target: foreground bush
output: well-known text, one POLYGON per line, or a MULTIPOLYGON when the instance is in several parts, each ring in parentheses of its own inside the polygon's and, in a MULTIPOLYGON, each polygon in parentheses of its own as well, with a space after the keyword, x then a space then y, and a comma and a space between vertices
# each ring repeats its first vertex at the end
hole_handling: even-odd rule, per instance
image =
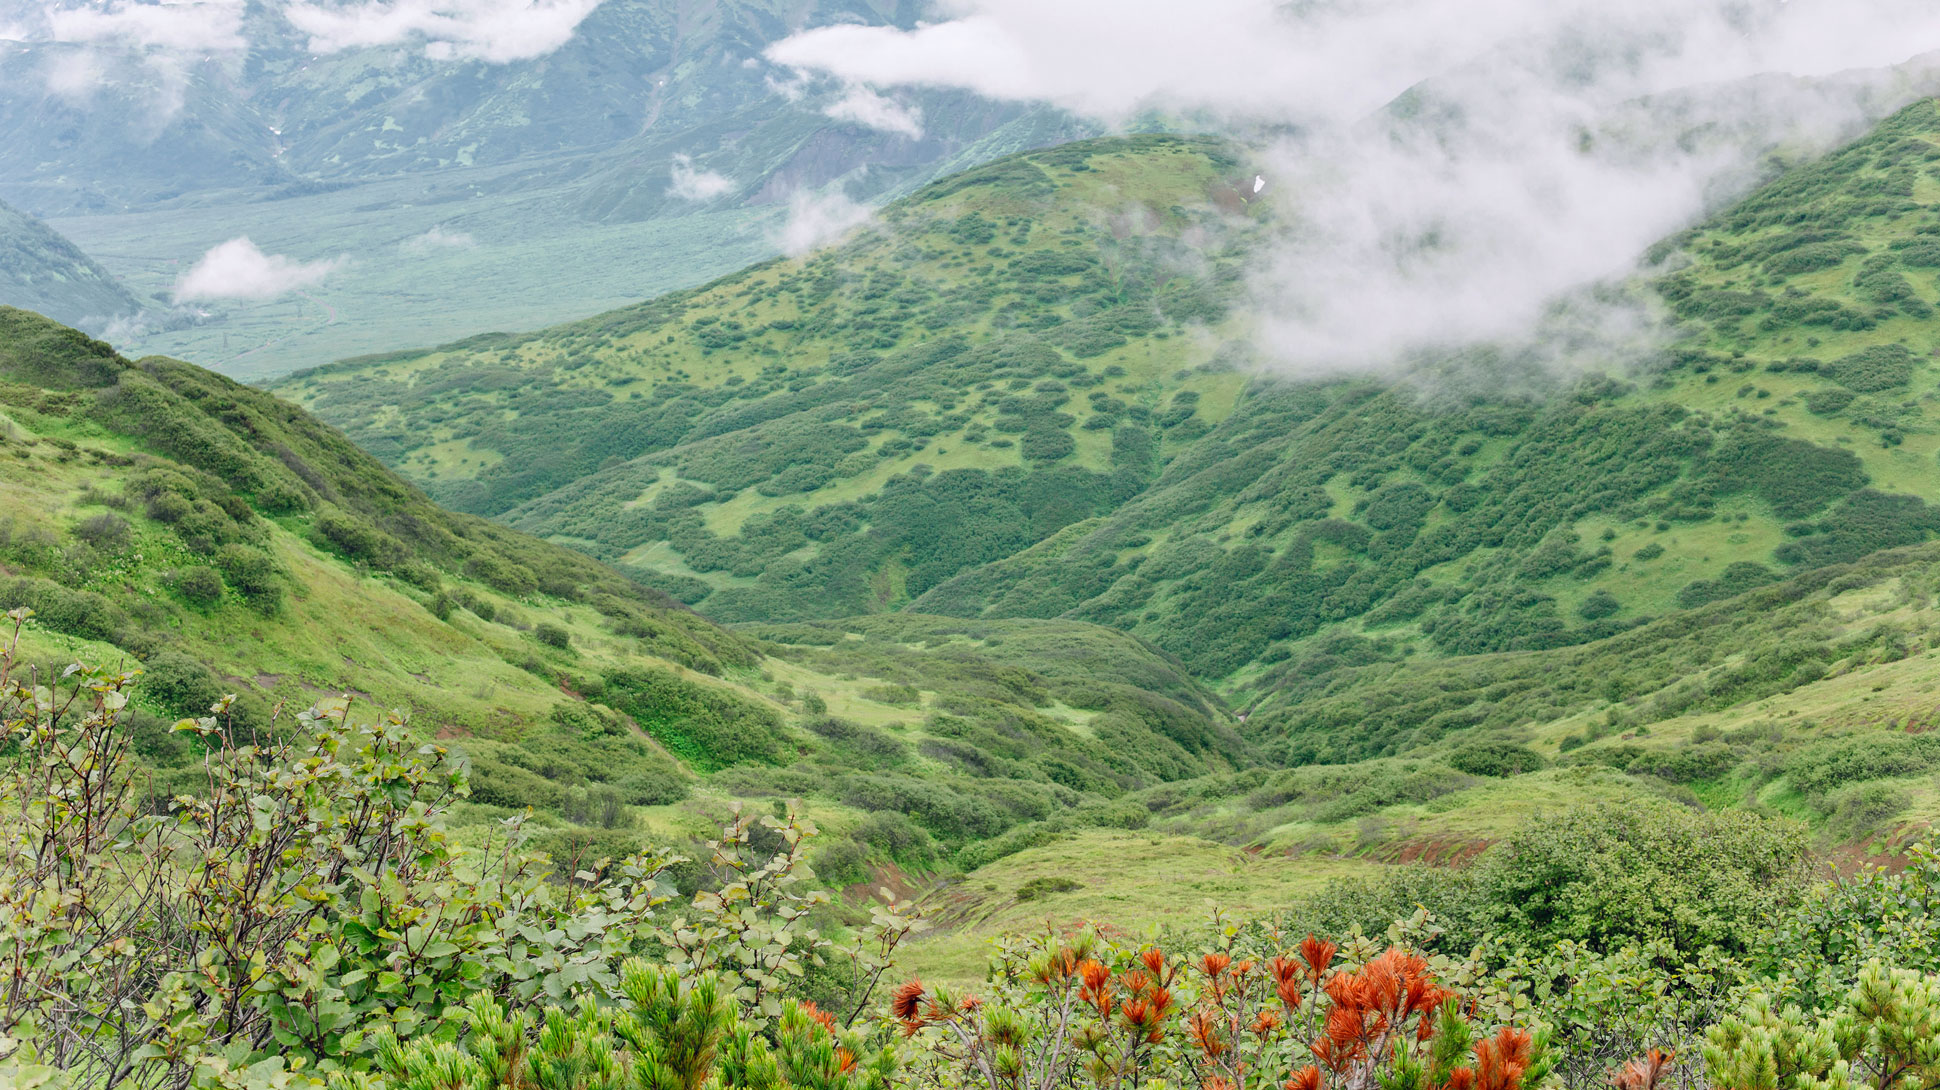
POLYGON ((1754 932, 1798 904, 1813 883, 1810 843, 1804 827, 1743 812, 1706 813, 1662 800, 1574 810, 1530 823, 1483 857, 1476 867, 1481 920, 1489 932, 1519 938, 1540 948, 1564 939, 1609 952, 1628 944, 1667 943, 1675 958, 1687 961, 1709 946, 1739 953, 1752 949, 1754 932))
POLYGON ((892 1051, 868 1049, 860 1034, 840 1032, 833 1017, 810 1004, 788 1001, 770 1042, 745 1020, 711 974, 683 982, 677 973, 635 960, 624 966, 617 1004, 509 1013, 496 998, 480 992, 469 1005, 462 1043, 385 1040, 375 1074, 348 1074, 333 1080, 334 1090, 693 1090, 706 1084, 763 1090, 886 1090, 895 1063, 892 1051))
POLYGON ((1940 1085, 1940 978, 1904 969, 1889 969, 1876 962, 1869 965, 1839 1007, 1815 1018, 1795 1006, 1775 1010, 1771 997, 1756 990, 1745 1008, 1709 1030, 1704 1055, 1712 1086, 1761 1090, 1841 1090, 1858 1085, 1886 1090, 1929 1090, 1940 1085))
MULTIPOLYGON (((341 700, 302 713, 287 740, 239 737, 221 714, 174 724, 206 746, 205 780, 158 814, 146 811, 122 718, 133 675, 74 666, 52 687, 23 676, 15 651, 26 611, 13 612, 14 634, 0 660, 0 993, 0 1056, 15 1083, 54 1077, 73 1087, 310 1086, 330 1072, 368 1070, 385 1039, 451 1039, 474 1013, 465 1004, 482 991, 521 1007, 578 997, 602 1002, 624 993, 621 965, 636 958, 663 962, 682 974, 716 974, 728 998, 758 1027, 782 1015, 784 994, 829 945, 808 925, 808 910, 827 896, 804 888, 800 871, 812 826, 796 818, 762 818, 780 854, 750 851, 753 818, 737 814, 709 853, 710 881, 679 913, 660 914, 675 892, 664 876, 681 858, 656 852, 595 864, 560 882, 547 856, 524 851, 519 819, 489 847, 461 847, 446 836, 446 810, 468 792, 464 769, 438 746, 418 743, 395 715, 371 726, 353 725, 341 700)), ((851 978, 872 983, 909 922, 886 908, 875 947, 847 951, 851 978)))

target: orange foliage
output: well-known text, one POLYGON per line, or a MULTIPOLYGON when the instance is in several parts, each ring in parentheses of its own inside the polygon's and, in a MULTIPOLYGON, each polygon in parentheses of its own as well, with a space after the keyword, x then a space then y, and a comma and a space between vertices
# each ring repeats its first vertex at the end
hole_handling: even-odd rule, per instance
MULTIPOLYGON (((1192 959, 1174 959, 1155 946, 1130 954, 1103 952, 1087 943, 1044 950, 1009 980, 1033 984, 1000 1020, 976 999, 949 1000, 914 980, 893 991, 891 1010, 910 1035, 929 1028, 946 1032, 939 1050, 963 1063, 961 1070, 980 1086, 1000 1048, 1017 1049, 1024 1040, 1036 1052, 1023 1065, 1042 1085, 992 1085, 989 1090, 1044 1090, 1076 1084, 1088 1073, 1101 1090, 1130 1090, 1163 1073, 1166 1063, 1183 1063, 1200 1090, 1352 1090, 1373 1085, 1376 1072, 1398 1058, 1425 1065, 1441 1017, 1460 1017, 1453 992, 1437 982, 1425 956, 1393 947, 1354 968, 1337 968, 1338 946, 1310 935, 1295 951, 1254 961, 1216 950, 1192 959), (1020 1038, 1016 1017, 1032 1015, 1035 1028, 1020 1038), (1187 970, 1181 1006, 1171 986, 1182 970, 1187 970)), ((1522 1090, 1536 1045, 1528 1031, 1506 1026, 1474 1045, 1469 1066, 1426 1073, 1418 1090, 1522 1090)), ((1617 1079, 1617 1090, 1653 1090, 1662 1059, 1632 1063, 1617 1079)))
POLYGON ((1673 1058, 1673 1054, 1652 1047, 1642 1056, 1632 1060, 1612 1074, 1612 1082, 1616 1090, 1655 1090, 1665 1068, 1673 1058))

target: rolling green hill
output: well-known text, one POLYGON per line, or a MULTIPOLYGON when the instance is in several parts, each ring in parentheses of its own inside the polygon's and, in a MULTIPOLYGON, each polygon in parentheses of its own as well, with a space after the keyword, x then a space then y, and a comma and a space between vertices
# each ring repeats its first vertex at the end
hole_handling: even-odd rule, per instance
POLYGON ((102 329, 115 317, 131 317, 142 309, 141 303, 115 278, 72 243, 44 223, 0 201, 0 303, 45 313, 67 323, 102 329))
MULTIPOLYGON (((1011 158, 929 187, 842 247, 550 331, 336 364, 279 385, 442 499, 612 560, 720 620, 803 620, 898 609, 976 618, 1069 616, 1140 634, 1249 703, 1359 663, 1579 644, 1803 570, 1926 539, 1940 527, 1929 320, 1938 287, 1923 254, 1940 229, 1936 104, 1921 102, 1846 151, 1791 172, 1702 228, 1661 246, 1646 285, 1680 332, 1652 372, 1587 377, 1546 397, 1451 393, 1427 383, 1287 382, 1246 372, 1236 285, 1254 221, 1229 184, 1243 171, 1218 146, 1169 136, 1096 141, 1011 158)), ((1488 369, 1483 352, 1435 366, 1488 369)))
POLYGON ((535 806, 556 847, 610 853, 652 837, 681 839, 707 830, 727 796, 812 795, 825 825, 856 836, 839 861, 933 866, 966 842, 1060 815, 1088 826, 1125 820, 1114 799, 1150 784, 1244 767, 1254 759, 1216 699, 1169 658, 1135 638, 1073 621, 965 623, 921 617, 890 617, 856 628, 730 633, 579 553, 475 517, 447 512, 297 407, 185 363, 155 357, 130 363, 103 344, 27 311, 0 309, 0 608, 30 607, 25 650, 53 670, 73 661, 123 663, 144 672, 132 725, 159 792, 199 775, 194 746, 166 726, 233 691, 239 729, 277 730, 277 710, 346 695, 362 710, 402 709, 417 732, 463 751, 475 770, 470 816, 481 824, 535 806))
POLYGON ((1924 741, 1936 686, 1932 401, 1923 258, 1940 113, 1929 102, 1660 249, 1648 289, 1683 330, 1654 371, 1585 379, 1544 396, 1454 396, 1362 380, 1291 384, 1246 374, 1238 286, 1258 213, 1233 191, 1245 169, 1220 145, 1172 136, 1097 141, 1006 159, 928 188, 837 249, 554 330, 345 362, 281 386, 426 486, 428 499, 296 408, 172 360, 129 364, 24 315, 13 318, 23 509, 37 512, 16 598, 54 607, 35 635, 54 657, 160 656, 143 631, 174 625, 200 674, 164 658, 158 675, 242 683, 250 701, 350 687, 415 709, 414 722, 464 748, 481 773, 477 821, 536 804, 563 851, 701 831, 723 800, 801 796, 836 836, 816 862, 830 882, 934 889, 943 932, 913 956, 945 974, 967 972, 984 937, 1028 919, 1162 922, 1177 898, 1154 893, 1189 858, 1209 902, 1262 905, 1395 862, 1461 860, 1533 818, 1587 802, 1653 799, 1792 814, 1851 857, 1894 853, 1940 817, 1939 754, 1924 741), (190 460, 192 518, 153 489, 147 459, 190 460), (80 630, 64 594, 88 591, 122 612, 80 630), (109 582, 83 562, 119 536, 93 509, 130 524, 109 582), (618 576, 602 559, 737 626, 726 630, 618 576), (273 555, 283 575, 252 580, 249 549, 273 555), (213 556, 214 599, 184 571, 213 556))
POLYGON ((476 338, 444 349, 357 360, 294 377, 275 389, 298 399, 451 505, 535 529, 632 568, 717 617, 731 620, 828 618, 901 606, 965 569, 1007 556, 1075 522, 1108 512, 1149 486, 1162 462, 1230 408, 1244 381, 1212 368, 1226 320, 1218 282, 1233 279, 1247 218, 1232 186, 1239 168, 1217 144, 1168 136, 1082 143, 1005 160, 930 187, 843 247, 807 260, 761 265, 707 287, 535 335, 476 338))

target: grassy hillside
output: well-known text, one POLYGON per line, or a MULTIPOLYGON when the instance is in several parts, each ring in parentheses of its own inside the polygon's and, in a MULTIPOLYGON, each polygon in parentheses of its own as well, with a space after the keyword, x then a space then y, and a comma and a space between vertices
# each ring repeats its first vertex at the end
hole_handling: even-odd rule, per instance
MULTIPOLYGON (((914 962, 951 975, 990 934, 1038 919, 1150 922, 1172 860, 1197 860, 1221 903, 1260 905, 1395 862, 1462 860, 1528 821, 1592 801, 1675 800, 1793 815, 1850 859, 1895 852, 1940 816, 1927 735, 1940 655, 1932 649, 1934 436, 1919 247, 1934 216, 1927 157, 1940 115, 1923 103, 1843 155, 1795 174, 1661 252, 1653 287, 1686 334, 1654 373, 1588 380, 1550 399, 1438 399, 1367 383, 1282 384, 1244 378, 1221 352, 1244 328, 1225 303, 1250 230, 1222 150, 1173 137, 1106 141, 1004 161, 933 188, 839 250, 557 330, 345 363, 286 386, 448 500, 551 535, 576 551, 442 510, 296 410, 178 363, 18 366, 25 399, 82 396, 96 411, 34 418, 52 440, 117 435, 118 450, 201 458, 230 444, 151 430, 176 410, 116 413, 117 390, 160 385, 236 441, 241 469, 210 463, 285 555, 290 606, 329 580, 463 633, 468 676, 501 676, 530 704, 500 717, 403 679, 393 620, 343 630, 349 608, 307 611, 304 639, 381 641, 349 656, 465 746, 485 773, 481 820, 523 801, 547 807, 563 846, 700 832, 723 799, 801 796, 835 834, 816 862, 830 882, 926 889, 944 927, 914 962), (725 632, 618 578, 588 552, 742 625, 725 632), (1800 271, 1781 254, 1827 242, 1845 264, 1800 271), (642 642, 602 608, 596 586, 655 627, 642 642), (1210 678, 1246 710, 1237 723, 1201 683, 1210 678), (1885 256, 1910 288, 1880 300, 1885 256), (319 486, 294 466, 346 466, 319 486), (618 744, 638 775, 615 784, 618 744)), ((215 625, 180 611, 182 629, 250 632, 202 655, 220 671, 275 689, 279 671, 253 662, 299 639, 252 618, 241 566, 215 625)), ((127 587, 168 611, 188 609, 175 568, 159 565, 127 587)), ((182 535, 138 486, 142 557, 182 535)), ((355 669, 311 651, 312 686, 358 686, 355 669)), ((79 530, 78 509, 45 533, 79 530)))
POLYGON ((815 619, 898 609, 970 617, 1080 618, 1141 635, 1248 702, 1356 664, 1579 644, 1818 566, 1925 539, 1940 527, 1929 318, 1940 289, 1922 250, 1940 236, 1938 108, 1923 101, 1848 150, 1788 174, 1702 229, 1662 245, 1648 290, 1681 332, 1654 372, 1591 378, 1538 399, 1363 382, 1295 383, 1246 376, 1235 364, 1245 316, 1228 313, 1253 211, 1230 190, 1235 165, 1215 146, 1170 137, 1090 142, 1004 160, 924 190, 847 245, 806 261, 760 266, 706 288, 546 332, 335 365, 280 386, 441 498, 612 560, 722 621, 815 619))
MULTIPOLYGON (((1596 800, 1628 805, 1655 798, 1794 816, 1845 861, 1893 855, 1940 819, 1931 726, 1937 492, 1931 312, 1940 295, 1920 240, 1940 237, 1940 108, 1913 106, 1851 149, 1788 174, 1702 228, 1664 243, 1640 284, 1678 333, 1654 369, 1588 378, 1543 397, 1477 396, 1361 381, 1289 383, 1245 376, 1232 365, 1234 271, 1253 232, 1220 149, 1171 138, 1095 142, 1004 161, 930 188, 840 249, 553 331, 339 364, 284 386, 441 496, 608 559, 764 641, 792 669, 836 674, 879 653, 926 652, 875 672, 924 692, 940 654, 1010 655, 1047 676, 1088 669, 1045 625, 1103 624, 1174 656, 1181 677, 1211 682, 1242 710, 1235 767, 1186 777, 1187 762, 1234 751, 1142 721, 1181 751, 1118 734, 1119 703, 1060 692, 1046 707, 1094 730, 1109 752, 1182 762, 1095 810, 1048 814, 969 841, 954 859, 968 873, 930 895, 944 928, 920 956, 944 975, 966 968, 985 937, 1036 920, 1150 922, 1151 879, 1125 859, 1211 859, 1205 840, 1251 848, 1263 869, 1207 878, 1243 904, 1399 862, 1459 862, 1530 821, 1596 800)), ((912 743, 951 762, 934 721, 912 743)), ((1137 684, 1191 706, 1164 675, 1137 684)))
POLYGON ((842 247, 807 260, 759 266, 704 288, 531 336, 479 338, 440 350, 350 361, 277 385, 448 503, 544 533, 631 568, 722 620, 828 618, 901 607, 958 572, 1014 553, 1074 522, 1107 512, 1148 486, 1163 459, 1230 406, 1243 381, 1204 369, 1220 348, 1220 281, 1232 277, 1238 252, 1226 240, 1246 222, 1231 183, 1237 166, 1214 144, 1164 136, 1083 143, 1002 161, 930 187, 842 247))
POLYGON ((1171 463, 1155 486, 1110 517, 930 591, 913 608, 972 615, 1077 616, 1147 634, 1205 674, 1262 692, 1362 662, 1421 654, 1462 654, 1571 644, 1781 578, 1786 573, 1927 539, 1933 533, 1940 432, 1934 429, 1931 309, 1938 285, 1919 263, 1924 230, 1940 230, 1940 184, 1929 170, 1940 113, 1930 101, 1909 109, 1850 150, 1785 177, 1702 230, 1667 244, 1658 256, 1670 272, 1655 283, 1684 334, 1656 373, 1591 379, 1547 401, 1446 403, 1393 387, 1254 385, 1228 418, 1171 463))
POLYGON ((614 852, 652 837, 687 838, 715 822, 726 797, 809 796, 843 847, 830 858, 837 873, 858 874, 893 859, 918 869, 945 864, 964 843, 1057 816, 1089 826, 1123 820, 1112 800, 1157 782, 1243 767, 1253 758, 1217 701, 1163 654, 1130 637, 1070 621, 973 625, 904 616, 858 630, 730 633, 578 552, 441 508, 299 408, 177 360, 125 361, 105 345, 25 311, 0 307, 0 565, 0 608, 31 607, 27 651, 52 670, 73 661, 125 662, 145 672, 133 723, 159 792, 197 776, 197 751, 166 725, 234 691, 239 728, 276 729, 276 710, 336 695, 407 712, 416 731, 462 750, 476 773, 471 815, 480 823, 535 806, 558 847, 614 852))
POLYGON ((140 302, 115 278, 63 236, 40 221, 0 201, 0 304, 38 311, 72 324, 87 324, 99 330, 117 316, 132 316, 142 309, 140 302))

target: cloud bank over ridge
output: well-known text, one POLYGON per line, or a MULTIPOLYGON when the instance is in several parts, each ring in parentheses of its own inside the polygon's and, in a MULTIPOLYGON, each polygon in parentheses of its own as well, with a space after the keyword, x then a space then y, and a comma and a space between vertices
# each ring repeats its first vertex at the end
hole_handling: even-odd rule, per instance
POLYGON ((1261 343, 1280 366, 1302 373, 1388 367, 1413 352, 1525 338, 1562 297, 1630 272, 1643 249, 1752 183, 1770 152, 1822 150, 1939 84, 1922 56, 1940 49, 1940 8, 1911 0, 1582 0, 1342 0, 1288 5, 1274 0, 1204 0, 1189 7, 1158 0, 945 0, 936 21, 909 29, 844 25, 808 30, 769 47, 769 61, 868 88, 952 87, 1007 101, 1043 101, 1110 123, 1158 110, 1234 134, 1256 150, 1283 214, 1275 245, 1261 258, 1254 285, 1266 315, 1261 343))

